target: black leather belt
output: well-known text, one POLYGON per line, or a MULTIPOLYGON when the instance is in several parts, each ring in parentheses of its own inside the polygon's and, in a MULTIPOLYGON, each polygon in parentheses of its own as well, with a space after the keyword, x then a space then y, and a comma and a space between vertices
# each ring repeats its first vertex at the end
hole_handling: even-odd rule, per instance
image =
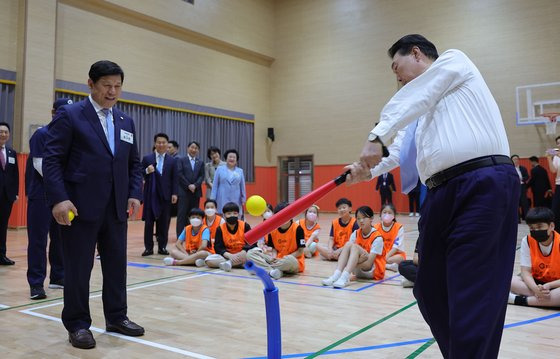
POLYGON ((433 189, 458 176, 465 173, 479 168, 492 166, 500 164, 513 164, 510 158, 504 155, 492 155, 477 158, 466 161, 439 172, 430 177, 426 182, 427 189, 433 189))

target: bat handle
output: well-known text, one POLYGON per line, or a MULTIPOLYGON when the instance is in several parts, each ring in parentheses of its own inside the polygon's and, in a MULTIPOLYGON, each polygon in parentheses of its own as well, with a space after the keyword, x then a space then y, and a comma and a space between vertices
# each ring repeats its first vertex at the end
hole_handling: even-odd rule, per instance
POLYGON ((346 180, 347 174, 348 176, 351 172, 352 171, 348 170, 347 171, 335 178, 334 181, 337 186, 345 182, 346 180))

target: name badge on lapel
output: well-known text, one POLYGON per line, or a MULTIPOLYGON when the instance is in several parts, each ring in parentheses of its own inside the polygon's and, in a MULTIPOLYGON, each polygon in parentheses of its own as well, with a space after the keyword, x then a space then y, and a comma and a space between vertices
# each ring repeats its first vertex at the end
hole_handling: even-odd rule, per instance
POLYGON ((13 157, 8 157, 8 163, 11 164, 15 164, 16 162, 15 163, 15 158, 13 157))
POLYGON ((132 133, 122 129, 120 131, 120 137, 121 141, 124 141, 128 143, 133 144, 133 135, 132 133))

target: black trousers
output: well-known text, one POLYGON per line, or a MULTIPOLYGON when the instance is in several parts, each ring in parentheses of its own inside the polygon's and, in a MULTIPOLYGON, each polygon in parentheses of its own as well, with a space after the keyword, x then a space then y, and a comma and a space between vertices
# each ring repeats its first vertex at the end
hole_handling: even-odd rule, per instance
POLYGON ((29 199, 27 209, 27 218, 28 224, 27 229, 28 237, 27 260, 28 264, 27 279, 30 287, 43 287, 47 271, 47 243, 49 243, 48 258, 51 267, 50 274, 50 282, 64 281, 64 272, 61 241, 60 234, 60 227, 56 222, 52 216, 52 212, 45 199, 29 199))
POLYGON ((559 228, 560 230, 560 185, 556 185, 555 187, 555 191, 552 200, 552 209, 554 213, 555 217, 555 228, 559 228))
POLYGON ((412 282, 415 282, 418 269, 418 266, 414 264, 412 260, 406 260, 399 263, 398 270, 400 274, 408 280, 412 282))
POLYGON ((8 221, 12 210, 13 202, 14 201, 10 201, 2 189, 0 196, 0 256, 5 256, 7 248, 6 249, 7 235, 8 221))
POLYGON ((420 191, 413 191, 408 194, 409 206, 409 212, 413 213, 418 213, 420 212, 419 208, 420 208, 419 202, 420 204, 420 191))
POLYGON ((186 195, 181 195, 178 197, 177 214, 176 233, 177 231, 177 238, 180 234, 189 223, 188 218, 190 212, 192 208, 200 208, 200 196, 196 195, 192 193, 187 189, 186 195))
POLYGON ((65 272, 64 299, 64 307, 62 313, 62 320, 66 329, 71 332, 81 329, 90 328, 91 320, 89 305, 89 283, 94 262, 96 243, 99 252, 103 279, 102 295, 103 309, 106 323, 113 323, 127 318, 126 270, 127 264, 126 250, 127 242, 127 221, 118 221, 116 213, 114 194, 97 220, 90 222, 82 221, 79 216, 74 219, 71 226, 61 226, 61 233, 65 272))
POLYGON ((152 215, 145 215, 144 240, 145 248, 148 250, 153 250, 154 241, 153 240, 153 228, 155 222, 156 228, 156 237, 158 244, 158 249, 165 249, 167 245, 168 241, 168 236, 170 219, 171 203, 162 204, 161 215, 155 220, 152 215))
POLYGON ((392 191, 388 190, 390 191, 380 191, 381 201, 381 205, 388 204, 392 203, 392 191))
POLYGON ((530 206, 529 205, 529 200, 527 196, 527 188, 526 184, 521 184, 520 189, 520 195, 519 206, 521 210, 520 218, 525 220, 525 217, 530 206))

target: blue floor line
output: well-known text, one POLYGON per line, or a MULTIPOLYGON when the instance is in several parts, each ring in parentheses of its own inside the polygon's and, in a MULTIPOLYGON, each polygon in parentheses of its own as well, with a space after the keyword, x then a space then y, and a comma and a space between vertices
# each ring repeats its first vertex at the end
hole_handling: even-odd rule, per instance
MULTIPOLYGON (((230 273, 216 273, 202 270, 190 269, 184 266, 174 266, 158 265, 143 263, 132 262, 128 262, 128 265, 132 267, 145 268, 160 268, 197 273, 205 273, 205 274, 221 276, 237 278, 253 280, 258 280, 258 278, 232 274, 230 273)), ((399 276, 397 273, 396 275, 374 283, 372 283, 356 289, 346 288, 334 288, 327 286, 312 284, 295 282, 291 281, 283 280, 275 280, 274 283, 281 283, 293 285, 304 286, 324 289, 345 291, 352 292, 359 292, 365 289, 373 287, 379 284, 384 282, 395 278, 399 276)))

